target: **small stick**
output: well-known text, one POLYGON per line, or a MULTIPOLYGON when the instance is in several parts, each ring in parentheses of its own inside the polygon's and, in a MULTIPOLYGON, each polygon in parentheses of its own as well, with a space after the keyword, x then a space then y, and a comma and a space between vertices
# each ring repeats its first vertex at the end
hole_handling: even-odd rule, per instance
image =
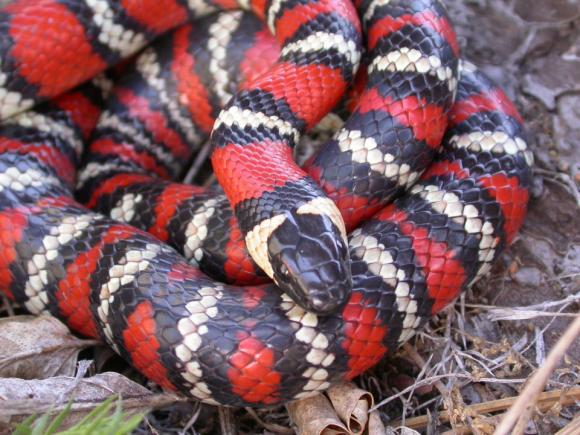
POLYGON ((8 314, 8 317, 13 317, 15 314, 11 301, 6 297, 4 295, 0 295, 0 299, 2 300, 2 305, 1 310, 6 310, 8 314))
POLYGON ((201 403, 199 402, 193 402, 192 405, 193 410, 194 408, 194 412, 181 431, 179 435, 185 435, 189 430, 195 423, 197 421, 201 411, 201 403))
POLYGON ((238 433, 236 424, 236 420, 232 408, 220 406, 218 409, 219 418, 221 434, 224 435, 237 435, 238 433))
MULTIPOLYGON (((559 403, 563 406, 574 404, 576 400, 580 400, 580 387, 575 387, 568 390, 557 390, 541 393, 538 397, 538 407, 542 410, 550 409, 554 404, 559 403)), ((478 414, 491 413, 508 409, 518 398, 518 396, 508 398, 500 399, 482 403, 466 406, 466 409, 478 414)), ((423 415, 406 419, 405 426, 412 429, 419 429, 425 427, 429 422, 429 416, 423 415)), ((443 423, 448 421, 448 416, 444 414, 439 414, 439 422, 443 423)), ((388 425, 392 427, 398 427, 402 425, 402 421, 396 421, 388 425)))
POLYGON ((215 173, 211 172, 213 173, 202 183, 202 187, 209 187, 216 179, 215 173))
MULTIPOLYGON (((4 402, 0 412, 0 419, 14 415, 21 416, 25 416, 30 415, 31 408, 36 413, 50 412, 51 414, 55 414, 61 411, 67 406, 65 403, 56 405, 45 401, 37 400, 16 400, 18 401, 4 402)), ((140 412, 145 408, 154 409, 162 408, 180 402, 187 401, 187 398, 169 393, 160 393, 149 396, 123 399, 123 410, 128 412, 135 409, 140 412)), ((103 400, 99 400, 94 402, 73 402, 70 409, 74 412, 91 411, 103 400)))
POLYGON ((201 167, 206 160, 212 148, 212 144, 210 140, 208 140, 199 151, 194 160, 183 180, 183 183, 187 184, 191 184, 199 171, 201 167))
POLYGON ((580 415, 577 416, 577 417, 572 420, 569 424, 556 433, 556 435, 572 435, 580 433, 580 415))
MULTIPOLYGON (((453 415, 453 401, 450 395, 450 391, 443 383, 440 379, 436 379, 433 384, 441 394, 448 416, 453 428, 456 429, 456 423, 452 417, 453 415)), ((404 344, 404 349, 409 356, 413 361, 419 368, 424 369, 427 363, 425 361, 417 351, 408 343, 404 344)))
POLYGON ((254 409, 246 407, 245 409, 247 413, 255 419, 258 423, 260 425, 269 431, 277 433, 288 434, 294 434, 295 432, 293 429, 280 425, 263 421, 257 414, 254 409))
POLYGON ((570 325, 552 349, 545 361, 545 364, 534 373, 526 386, 510 409, 505 415, 500 424, 496 429, 495 435, 519 434, 523 433, 524 427, 530 416, 541 392, 549 378, 563 357, 574 341, 580 334, 580 314, 570 325))
MULTIPOLYGON (((404 350, 407 354, 420 369, 423 369, 427 364, 425 360, 421 356, 408 342, 403 345, 404 350)), ((443 396, 448 396, 449 391, 445 385, 441 382, 442 381, 438 379, 433 382, 433 384, 441 394, 443 396)))
POLYGON ((370 410, 371 412, 421 386, 431 384, 435 381, 441 379, 463 379, 470 382, 487 383, 515 384, 520 383, 525 383, 527 379, 510 379, 488 378, 476 378, 470 375, 457 373, 451 373, 449 374, 444 374, 431 376, 423 379, 393 395, 388 397, 377 404, 370 410))

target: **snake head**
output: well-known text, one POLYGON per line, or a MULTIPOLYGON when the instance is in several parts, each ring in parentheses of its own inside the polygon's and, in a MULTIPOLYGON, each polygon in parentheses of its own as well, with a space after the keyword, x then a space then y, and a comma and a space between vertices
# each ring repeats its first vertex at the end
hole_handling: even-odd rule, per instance
POLYGON ((309 213, 307 209, 301 208, 296 212, 287 214, 285 220, 271 235, 268 242, 268 248, 274 280, 282 290, 303 308, 316 314, 325 315, 337 312, 346 302, 352 289, 352 280, 347 245, 344 228, 340 228, 342 217, 338 223, 326 214, 309 213))

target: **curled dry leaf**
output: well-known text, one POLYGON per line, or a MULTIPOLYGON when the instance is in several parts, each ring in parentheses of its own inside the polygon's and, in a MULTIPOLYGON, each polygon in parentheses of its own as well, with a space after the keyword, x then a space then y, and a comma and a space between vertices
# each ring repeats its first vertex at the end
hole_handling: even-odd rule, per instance
POLYGON ((26 379, 43 379, 55 376, 74 376, 78 354, 82 349, 96 344, 96 340, 82 340, 72 335, 67 327, 55 318, 51 317, 18 316, 0 319, 0 377, 16 377, 26 379))
POLYGON ((378 410, 374 410, 369 415, 369 419, 367 427, 365 431, 365 435, 386 435, 386 429, 384 425, 381 420, 378 410))
POLYGON ((397 428, 396 429, 388 427, 386 430, 386 434, 389 435, 421 435, 420 432, 416 431, 413 429, 403 426, 397 428))
POLYGON ((355 435, 362 434, 366 427, 369 417, 369 409, 371 409, 374 403, 372 395, 368 392, 359 388, 352 383, 340 383, 330 388, 327 392, 329 398, 338 415, 346 425, 350 432, 355 435))
POLYGON ((0 433, 31 415, 49 412, 56 414, 65 408, 68 403, 72 403, 71 412, 62 426, 69 426, 77 422, 112 395, 119 395, 123 400, 123 411, 128 415, 147 412, 152 409, 166 406, 186 399, 172 394, 155 394, 142 386, 117 373, 108 372, 87 378, 78 378, 63 376, 42 380, 27 380, 12 378, 0 379, 0 433))
POLYGON ((291 419, 297 427, 297 432, 302 435, 341 435, 350 433, 338 416, 327 398, 322 395, 317 395, 312 397, 292 402, 286 406, 291 419))

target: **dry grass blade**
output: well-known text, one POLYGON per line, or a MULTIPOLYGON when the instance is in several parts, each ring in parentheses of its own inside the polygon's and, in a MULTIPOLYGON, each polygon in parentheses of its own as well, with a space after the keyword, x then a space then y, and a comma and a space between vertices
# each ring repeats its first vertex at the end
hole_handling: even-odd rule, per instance
POLYGON ((235 435, 238 433, 236 421, 235 416, 231 408, 223 407, 218 408, 220 426, 221 434, 224 435, 235 435))
POLYGON ((572 435, 580 433, 580 416, 579 414, 576 418, 565 427, 556 433, 555 435, 572 435))
POLYGON ((184 178, 182 183, 188 184, 192 184, 200 169, 207 159, 212 149, 211 141, 207 140, 201 148, 195 158, 192 164, 184 178))
POLYGON ((460 379, 467 380, 472 382, 487 383, 517 384, 526 382, 526 379, 519 378, 519 379, 482 378, 476 378, 473 376, 467 374, 455 373, 448 373, 439 375, 431 376, 421 380, 399 392, 386 398, 371 409, 373 411, 398 398, 422 386, 431 385, 436 381, 444 379, 460 379))
MULTIPOLYGON (((538 397, 537 405, 539 409, 543 411, 548 409, 557 404, 564 406, 570 405, 580 400, 580 387, 575 387, 568 390, 557 390, 541 393, 538 397)), ((518 396, 508 398, 500 399, 482 403, 467 406, 466 409, 471 415, 492 413, 505 410, 512 406, 518 398, 518 396)), ((414 429, 420 429, 426 427, 429 422, 429 415, 410 418, 405 420, 405 426, 414 429)), ((449 421, 449 416, 446 414, 440 414, 438 420, 441 424, 449 421)), ((395 427, 402 425, 402 421, 396 421, 389 425, 395 427)))
POLYGON ((493 321, 499 321, 503 320, 508 321, 525 320, 543 317, 575 317, 576 313, 566 313, 550 311, 551 309, 558 308, 560 311, 571 305, 580 301, 580 292, 569 296, 563 299, 554 301, 547 301, 543 303, 528 306, 512 307, 499 307, 490 305, 474 304, 465 304, 466 307, 471 308, 483 309, 487 311, 487 316, 493 321))
POLYGON ((519 434, 523 433, 526 424, 530 417, 541 391, 552 373, 574 341, 580 334, 580 314, 570 325, 562 336, 550 352, 544 364, 537 372, 533 374, 528 383, 515 402, 505 416, 500 424, 496 429, 495 435, 519 434))
POLYGON ((290 428, 278 424, 270 423, 264 421, 260 418, 253 408, 245 408, 246 412, 254 418, 259 425, 263 427, 267 430, 276 433, 289 434, 293 434, 296 432, 290 428))

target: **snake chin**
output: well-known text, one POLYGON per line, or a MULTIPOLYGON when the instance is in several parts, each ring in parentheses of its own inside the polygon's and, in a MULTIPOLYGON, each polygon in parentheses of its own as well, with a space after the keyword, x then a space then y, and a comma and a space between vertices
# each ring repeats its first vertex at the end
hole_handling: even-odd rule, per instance
POLYGON ((285 221, 272 235, 269 240, 270 259, 274 273, 274 280, 283 291, 301 307, 318 315, 329 315, 337 312, 347 301, 352 289, 352 279, 348 254, 348 248, 343 241, 339 231, 329 218, 325 216, 309 214, 298 215, 292 214, 285 221))

